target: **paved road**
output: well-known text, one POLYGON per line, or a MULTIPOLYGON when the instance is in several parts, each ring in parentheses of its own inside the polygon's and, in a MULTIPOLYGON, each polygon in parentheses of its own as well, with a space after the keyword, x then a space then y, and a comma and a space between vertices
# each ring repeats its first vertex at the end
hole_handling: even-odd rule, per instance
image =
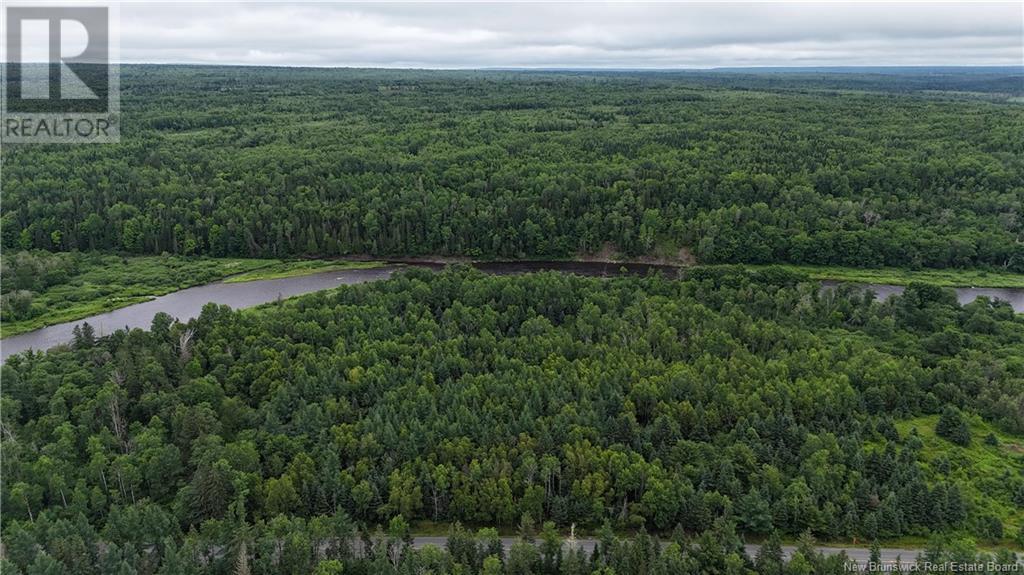
MULTIPOLYGON (((900 549, 891 548, 880 550, 881 560, 885 563, 893 564, 900 559, 902 566, 909 566, 923 550, 917 549, 900 549)), ((870 549, 854 548, 843 548, 823 546, 817 546, 816 550, 827 555, 834 555, 845 551, 848 557, 862 565, 866 564, 870 557, 870 549)), ((419 548, 430 545, 445 547, 448 538, 444 536, 414 536, 413 546, 419 548)), ((597 540, 589 538, 580 538, 575 541, 577 546, 590 554, 597 544, 597 540)), ((746 552, 751 558, 755 557, 760 547, 756 544, 746 544, 746 552)), ((502 537, 501 539, 506 551, 518 540, 514 537, 502 537)), ((796 550, 796 546, 783 546, 783 554, 787 558, 796 550)))

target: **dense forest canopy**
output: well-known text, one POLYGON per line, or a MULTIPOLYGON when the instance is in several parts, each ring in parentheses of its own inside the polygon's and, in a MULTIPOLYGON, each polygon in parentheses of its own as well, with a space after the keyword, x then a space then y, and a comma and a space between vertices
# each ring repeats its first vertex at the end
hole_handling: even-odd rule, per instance
POLYGON ((4 147, 2 241, 5 248, 65 250, 114 249, 135 253, 263 257, 354 254, 436 254, 490 257, 565 257, 611 249, 628 256, 653 255, 712 263, 727 262, 919 267, 990 267, 1024 271, 1024 75, 1017 69, 867 71, 862 73, 780 72, 770 73, 444 72, 161 66, 122 67, 123 141, 117 145, 4 147))
MULTIPOLYGON (((986 298, 960 307, 950 291, 919 284, 885 303, 848 288, 824 291, 790 272, 695 269, 682 281, 662 277, 598 279, 552 273, 497 277, 463 267, 439 272, 411 269, 388 281, 345 287, 239 312, 209 304, 200 317, 183 325, 161 313, 149 330, 122 331, 99 340, 86 328, 68 348, 13 357, 3 366, 4 532, 12 562, 60 561, 73 573, 103 572, 93 541, 112 542, 134 568, 153 573, 161 560, 175 561, 185 533, 193 555, 263 535, 265 572, 283 572, 279 547, 295 538, 301 565, 325 556, 308 538, 380 523, 406 534, 410 523, 423 520, 502 526, 548 521, 558 527, 641 529, 657 532, 703 533, 727 546, 737 535, 808 534, 827 539, 969 534, 990 543, 1016 538, 1023 524, 1024 316, 986 298)), ((204 555, 225 571, 233 559, 204 555)))

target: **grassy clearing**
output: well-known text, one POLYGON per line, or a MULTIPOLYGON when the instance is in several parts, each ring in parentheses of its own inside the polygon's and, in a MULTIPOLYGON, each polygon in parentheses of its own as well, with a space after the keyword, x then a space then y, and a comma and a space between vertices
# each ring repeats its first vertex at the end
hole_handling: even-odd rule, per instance
POLYGON ((98 301, 71 303, 66 307, 49 311, 42 315, 31 319, 14 322, 5 322, 0 325, 0 339, 36 330, 52 325, 73 321, 146 301, 155 296, 110 296, 98 301))
POLYGON ((117 309, 182 289, 211 282, 231 275, 248 272, 281 263, 277 260, 222 258, 189 258, 173 256, 155 256, 127 257, 105 254, 79 254, 76 273, 63 282, 32 294, 32 317, 0 323, 0 337, 7 337, 117 309))
MULTIPOLYGON (((870 283, 900 285, 908 285, 913 282, 921 282, 944 287, 1024 288, 1024 274, 967 269, 918 270, 914 271, 894 268, 885 268, 869 269, 823 266, 779 265, 774 267, 779 267, 796 272, 805 273, 813 279, 822 280, 833 280, 857 283, 870 283)), ((770 266, 745 266, 754 269, 770 266)))
POLYGON ((935 428, 940 416, 934 415, 896 422, 897 429, 904 438, 915 428, 924 445, 919 457, 929 470, 929 480, 945 479, 956 484, 967 499, 974 502, 971 508, 971 516, 994 515, 1002 519, 1006 540, 1015 536, 1024 523, 1024 511, 1012 502, 1013 493, 1024 469, 1024 437, 1009 434, 998 430, 977 417, 966 417, 972 436, 970 445, 963 448, 935 435, 935 428), (945 457, 950 462, 948 474, 936 470, 938 461, 945 457), (998 445, 990 445, 984 441, 990 433, 998 439, 998 445))
POLYGON ((381 262, 370 261, 366 262, 345 262, 313 260, 279 262, 251 271, 228 277, 224 283, 232 283, 293 277, 324 272, 360 269, 370 269, 382 266, 381 262))

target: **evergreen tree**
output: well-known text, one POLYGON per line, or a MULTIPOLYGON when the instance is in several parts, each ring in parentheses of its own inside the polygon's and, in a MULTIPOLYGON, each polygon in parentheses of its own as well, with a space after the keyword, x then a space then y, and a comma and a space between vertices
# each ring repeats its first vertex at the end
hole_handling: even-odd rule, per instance
POLYGON ((936 434, 958 445, 965 446, 969 445, 971 437, 969 428, 959 411, 955 407, 947 406, 944 409, 935 429, 936 434))
POLYGON ((249 565, 248 549, 246 544, 243 540, 238 547, 236 554, 236 558, 233 571, 233 575, 251 575, 251 571, 249 565))

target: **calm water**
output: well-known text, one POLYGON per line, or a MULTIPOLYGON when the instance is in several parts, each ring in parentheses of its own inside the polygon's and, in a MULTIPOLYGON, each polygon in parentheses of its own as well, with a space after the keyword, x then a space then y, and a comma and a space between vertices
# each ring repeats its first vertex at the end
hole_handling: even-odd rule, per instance
MULTIPOLYGON (((236 283, 219 282, 178 291, 149 301, 75 321, 56 325, 0 340, 0 362, 11 355, 30 349, 42 350, 71 341, 73 328, 87 321, 94 327, 98 335, 106 335, 123 328, 149 328, 154 314, 163 311, 182 321, 197 317, 206 303, 226 304, 236 309, 250 307, 275 300, 340 286, 386 279, 398 268, 394 265, 375 269, 326 272, 297 277, 236 283)), ((669 277, 677 277, 680 268, 658 265, 579 262, 490 262, 475 264, 478 269, 491 274, 505 275, 548 270, 597 277, 608 277, 620 274, 624 268, 627 274, 642 275, 658 271, 669 277)), ((1024 289, 961 288, 956 290, 960 303, 969 303, 981 295, 1009 302, 1017 312, 1024 313, 1024 289)), ((865 288, 873 290, 880 299, 903 292, 904 287, 878 284, 865 284, 865 288)), ((443 265, 414 263, 421 267, 440 269, 443 265)), ((833 287, 837 282, 825 281, 824 287, 833 287)))

